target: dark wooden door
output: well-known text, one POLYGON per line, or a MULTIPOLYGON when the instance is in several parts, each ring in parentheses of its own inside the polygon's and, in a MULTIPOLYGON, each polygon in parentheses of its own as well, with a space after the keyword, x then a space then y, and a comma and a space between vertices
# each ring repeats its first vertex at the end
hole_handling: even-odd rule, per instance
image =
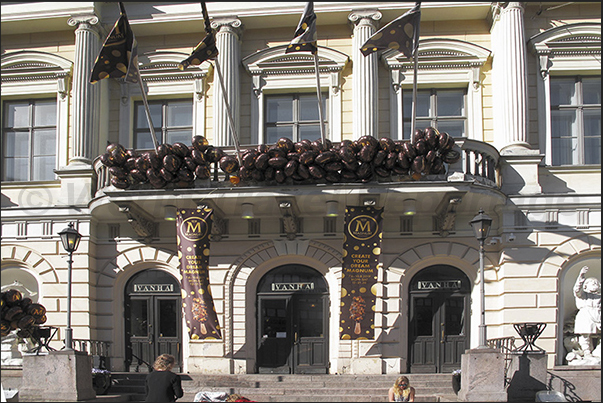
POLYGON ((322 295, 302 295, 294 296, 293 322, 294 342, 293 352, 294 356, 294 368, 293 372, 298 374, 323 373, 328 373, 328 349, 326 333, 328 313, 327 308, 327 297, 322 295))
POLYGON ((417 294, 411 295, 410 345, 411 373, 448 373, 461 367, 461 356, 468 347, 468 340, 466 331, 468 314, 468 296, 455 296, 444 293, 431 293, 425 295, 417 294))
POLYGON ((261 296, 258 300, 259 313, 257 361, 259 373, 295 373, 299 374, 322 373, 327 373, 328 366, 327 321, 327 296, 301 294, 275 297, 271 296, 261 296))
POLYGON ((159 354, 170 354, 177 358, 180 372, 182 370, 181 341, 182 337, 181 314, 181 300, 179 283, 169 274, 159 270, 146 270, 133 277, 126 286, 125 311, 125 322, 126 370, 131 372, 148 371, 159 354))

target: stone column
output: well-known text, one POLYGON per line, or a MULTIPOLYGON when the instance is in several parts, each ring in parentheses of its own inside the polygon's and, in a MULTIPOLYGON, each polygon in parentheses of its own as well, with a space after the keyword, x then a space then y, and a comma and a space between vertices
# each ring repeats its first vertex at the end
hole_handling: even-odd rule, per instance
POLYGON ((505 7, 495 10, 495 21, 492 33, 493 63, 493 106, 494 142, 501 155, 501 175, 504 179, 502 189, 507 194, 537 194, 541 193, 538 175, 538 166, 543 157, 538 150, 533 150, 528 142, 528 126, 526 42, 524 24, 524 8, 521 2, 509 2, 505 7))
MULTIPOLYGON (((235 17, 226 17, 213 19, 210 25, 217 31, 216 38, 216 43, 219 53, 217 57, 217 61, 221 69, 225 89, 225 93, 234 122, 236 134, 239 134, 240 120, 239 114, 240 106, 240 45, 239 40, 242 32, 241 21, 235 17)), ((234 145, 232 133, 223 92, 219 79, 218 72, 214 71, 214 139, 213 143, 217 146, 223 146, 234 145)))
POLYGON ((531 148, 527 142, 528 126, 526 42, 524 24, 524 8, 521 2, 509 2, 500 12, 499 18, 495 25, 492 36, 493 58, 493 90, 495 141, 499 149, 510 147, 531 148))
POLYGON ((99 91, 96 87, 89 83, 90 73, 99 51, 99 34, 93 26, 98 23, 98 16, 73 16, 68 21, 68 25, 77 27, 75 31, 75 56, 73 73, 72 96, 72 129, 71 133, 72 139, 72 154, 68 165, 77 164, 91 165, 94 150, 93 143, 98 136, 98 115, 94 109, 98 104, 98 98, 99 91))
POLYGON ((378 21, 382 18, 382 14, 377 10, 355 10, 349 14, 348 18, 353 25, 352 57, 353 65, 352 90, 353 104, 353 135, 355 139, 365 135, 370 135, 378 138, 378 76, 377 53, 375 52, 367 56, 363 55, 360 50, 361 46, 376 32, 378 21))

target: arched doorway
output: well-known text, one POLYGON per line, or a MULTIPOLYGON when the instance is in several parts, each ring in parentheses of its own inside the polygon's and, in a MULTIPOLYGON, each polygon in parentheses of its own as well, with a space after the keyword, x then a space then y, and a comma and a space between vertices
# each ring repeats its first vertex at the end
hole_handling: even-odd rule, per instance
POLYGON ((422 270, 413 277, 410 283, 409 300, 409 341, 410 373, 448 373, 461 368, 461 355, 469 348, 470 310, 470 295, 471 289, 469 279, 460 269, 447 265, 435 265, 422 270))
POLYGON ((181 300, 180 284, 175 278, 165 271, 154 269, 149 269, 141 272, 132 277, 125 286, 125 334, 126 356, 125 369, 131 372, 148 371, 148 365, 152 365, 157 356, 165 353, 174 355, 178 361, 182 372, 182 362, 181 341, 182 337, 181 300))
POLYGON ((320 373, 328 373, 328 311, 329 307, 328 288, 323 276, 315 269, 302 265, 292 264, 275 268, 262 277, 257 286, 257 316, 258 322, 257 373, 293 373, 297 374, 320 373))

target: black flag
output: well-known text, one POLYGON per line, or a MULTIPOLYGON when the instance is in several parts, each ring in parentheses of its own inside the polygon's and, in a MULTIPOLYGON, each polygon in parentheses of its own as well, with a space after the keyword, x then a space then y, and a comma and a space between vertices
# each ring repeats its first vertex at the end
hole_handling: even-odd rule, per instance
POLYGON ((189 57, 180 63, 177 67, 181 70, 185 69, 191 65, 199 65, 205 61, 210 59, 214 59, 218 54, 218 50, 216 46, 215 38, 213 32, 209 32, 203 39, 195 48, 189 57))
POLYGON ((308 2, 295 32, 295 36, 287 48, 285 53, 308 51, 316 55, 317 49, 316 16, 313 9, 313 2, 308 2))
POLYGON ((404 54, 407 58, 412 58, 418 47, 419 37, 419 30, 421 14, 420 9, 420 2, 417 2, 413 8, 397 19, 392 21, 369 38, 361 48, 361 53, 365 56, 380 50, 391 49, 397 50, 404 54))
POLYGON ((123 3, 119 1, 120 13, 120 17, 105 41, 96 60, 91 73, 90 82, 93 84, 100 80, 111 77, 114 78, 124 78, 126 82, 137 83, 139 78, 137 50, 137 42, 129 24, 123 3))

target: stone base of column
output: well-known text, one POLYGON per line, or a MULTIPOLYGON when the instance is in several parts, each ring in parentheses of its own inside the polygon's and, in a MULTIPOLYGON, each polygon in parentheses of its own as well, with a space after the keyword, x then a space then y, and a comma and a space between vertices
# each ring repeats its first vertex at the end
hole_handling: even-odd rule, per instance
POLYGON ((539 351, 535 352, 526 352, 512 353, 512 357, 509 370, 510 383, 507 390, 509 401, 535 401, 535 396, 538 391, 547 390, 547 358, 544 351, 539 351))
POLYGON ((496 402, 507 401, 507 394, 505 389, 504 368, 504 356, 500 351, 489 348, 467 350, 461 357, 461 388, 458 395, 458 400, 463 401, 496 402))
POLYGON ((45 355, 23 355, 23 375, 22 382, 19 392, 19 401, 26 402, 37 402, 46 401, 63 402, 88 400, 96 398, 96 393, 93 388, 92 371, 92 357, 84 352, 72 350, 68 351, 52 351, 45 355))

